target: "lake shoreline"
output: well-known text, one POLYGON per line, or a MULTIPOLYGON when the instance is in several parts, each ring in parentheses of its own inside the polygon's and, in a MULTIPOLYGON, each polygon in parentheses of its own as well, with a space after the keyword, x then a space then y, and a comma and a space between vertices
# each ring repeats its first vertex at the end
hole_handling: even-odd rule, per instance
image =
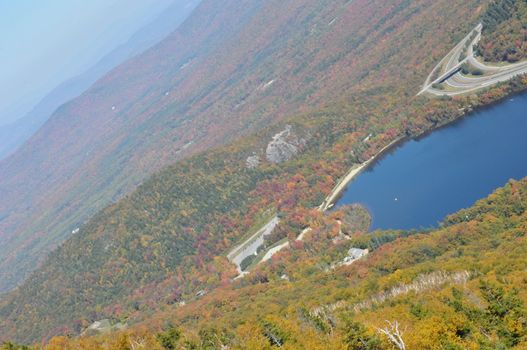
MULTIPOLYGON (((405 145, 408 141, 415 140, 417 141, 422 140, 433 133, 452 126, 465 120, 476 116, 480 113, 490 109, 513 98, 513 96, 522 95, 527 96, 527 91, 523 91, 519 93, 513 93, 490 103, 473 108, 468 106, 460 115, 453 119, 444 121, 435 125, 429 129, 417 135, 406 135, 398 137, 383 147, 373 156, 364 162, 355 164, 349 168, 347 172, 342 176, 317 209, 323 212, 330 210, 342 197, 351 183, 365 170, 369 169, 384 158, 385 156, 394 152, 399 148, 405 145)), ((274 248, 270 254, 268 250, 265 254, 266 260, 269 259, 276 253, 289 245, 284 243, 274 248)), ((302 240, 305 234, 309 230, 304 230, 297 240, 302 240)), ((263 262, 259 260, 258 264, 263 262)))
POLYGON ((333 189, 324 200, 318 209, 324 212, 332 208, 340 199, 343 193, 349 185, 356 177, 382 159, 386 155, 394 151, 407 142, 412 140, 419 141, 436 132, 462 122, 469 118, 476 117, 478 113, 484 112, 510 100, 517 96, 527 96, 527 89, 513 92, 487 104, 474 107, 467 106, 465 111, 459 116, 455 118, 433 126, 432 128, 414 136, 402 136, 390 142, 372 157, 364 162, 359 164, 354 164, 338 182, 333 189))
POLYGON ((381 157, 387 153, 397 148, 401 144, 408 140, 405 136, 392 141, 373 156, 365 162, 352 166, 345 175, 341 179, 334 188, 328 195, 318 209, 324 212, 330 209, 339 199, 342 193, 347 187, 352 180, 354 179, 381 157))

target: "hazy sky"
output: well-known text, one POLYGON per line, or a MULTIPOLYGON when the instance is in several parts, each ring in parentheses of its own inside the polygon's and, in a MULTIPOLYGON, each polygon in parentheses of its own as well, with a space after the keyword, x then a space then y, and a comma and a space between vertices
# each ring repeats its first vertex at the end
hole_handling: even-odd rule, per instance
POLYGON ((164 9, 171 4, 173 0, 0 0, 0 125, 20 118, 56 86, 67 79, 83 72, 118 45, 124 43, 136 31, 151 21, 164 9))

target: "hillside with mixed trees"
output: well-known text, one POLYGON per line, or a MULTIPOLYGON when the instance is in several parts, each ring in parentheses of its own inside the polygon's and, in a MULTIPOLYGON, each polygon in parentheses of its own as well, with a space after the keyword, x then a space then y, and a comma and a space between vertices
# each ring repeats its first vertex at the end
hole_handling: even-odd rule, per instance
MULTIPOLYGON (((140 122, 121 115, 99 130, 107 139, 96 147, 116 146, 120 157, 110 152, 87 163, 89 178, 71 177, 94 192, 92 211, 110 201, 91 180, 106 188, 117 188, 102 179, 135 181, 176 158, 179 151, 190 152, 182 160, 154 174, 133 191, 120 200, 98 212, 58 248, 51 252, 44 263, 17 289, 0 297, 0 339, 29 343, 54 337, 47 349, 177 349, 220 349, 222 344, 241 349, 267 349, 280 346, 295 349, 389 349, 389 341, 376 329, 388 327, 384 319, 401 325, 408 348, 489 349, 523 346, 524 295, 512 287, 521 285, 524 272, 512 258, 520 256, 524 225, 525 182, 513 183, 465 213, 448 218, 442 228, 433 232, 378 232, 370 235, 359 229, 349 230, 353 240, 332 240, 339 235, 338 220, 348 217, 342 212, 326 215, 314 210, 351 166, 362 162, 396 139, 419 135, 465 115, 466 111, 488 104, 525 89, 527 80, 524 76, 473 95, 448 100, 414 96, 430 70, 483 17, 488 2, 476 0, 453 4, 446 0, 264 2, 245 0, 243 27, 235 33, 270 39, 288 34, 265 54, 246 42, 248 51, 221 52, 226 56, 217 56, 214 74, 202 67, 194 73, 201 79, 185 81, 203 93, 187 101, 187 109, 173 101, 166 113, 140 114, 152 107, 141 98, 167 89, 134 79, 138 102, 128 113, 145 119, 140 122), (236 269, 226 260, 226 252, 276 213, 283 219, 271 243, 288 237, 292 247, 235 284, 236 269), (100 336, 69 339, 83 333, 92 322, 105 319, 131 327, 126 331, 100 336), (334 266, 351 246, 371 249, 371 255, 349 267, 334 266), (274 138, 287 132, 288 156, 268 153, 274 138), (257 96, 247 95, 236 110, 224 97, 253 90, 249 86, 261 88, 257 96), (290 79, 253 78, 279 66, 290 79), (238 77, 248 57, 255 58, 253 75, 238 77), (200 142, 173 135, 206 130, 200 142), (305 226, 315 228, 305 242, 293 242, 305 226), (175 115, 195 115, 196 119, 180 125, 175 115), (506 312, 497 310, 496 300, 509 302, 506 312), (506 248, 518 253, 498 262, 506 248), (510 269, 498 273, 493 270, 495 261, 510 269), (407 292, 385 299, 395 287, 407 292), (276 29, 268 37, 261 28, 276 29), (240 55, 239 61, 229 61, 231 54, 240 55), (129 138, 114 138, 116 130, 129 138), (131 128, 119 129, 126 120, 131 128), (205 89, 207 79, 216 83, 205 89), (285 25, 293 17, 296 25, 285 25)), ((24 210, 0 217, 2 228, 28 229, 45 221, 48 226, 30 239, 23 234, 12 239, 21 247, 10 252, 8 262, 28 261, 31 254, 49 249, 59 222, 71 220, 67 214, 89 204, 76 200, 55 208, 36 222, 28 215, 23 228, 18 220, 24 210)), ((119 70, 95 88, 102 99, 114 93, 112 82, 119 70)), ((231 17, 218 16, 199 23, 230 23, 231 17)), ((222 15, 240 16, 240 8, 233 4, 222 15)), ((207 14, 214 2, 204 2, 198 15, 207 14)), ((9 181, 17 189, 15 171, 9 181)), ((0 193, 17 194, 0 186, 0 193)), ((109 99, 103 108, 113 109, 109 99)))
POLYGON ((504 61, 513 63, 527 58, 527 1, 523 0, 495 0, 490 5, 482 19, 484 36, 479 44, 477 51, 485 60, 492 62, 500 62, 504 61))
MULTIPOLYGON (((269 1, 255 0, 204 0, 178 29, 158 45, 112 71, 81 96, 61 107, 35 135, 13 155, 0 163, 0 236, 3 243, 0 247, 0 293, 19 285, 45 259, 48 254, 100 210, 129 194, 149 176, 176 162, 260 130, 278 122, 285 122, 298 115, 315 115, 328 109, 345 110, 350 124, 370 120, 368 128, 375 130, 376 125, 385 125, 397 132, 418 121, 416 116, 408 117, 403 106, 414 103, 413 96, 435 62, 477 21, 482 0, 473 0, 453 5, 429 0, 359 1, 307 0, 269 1)), ((419 102, 424 115, 434 108, 426 100, 419 102)))
POLYGON ((311 222, 313 229, 305 241, 299 242, 241 280, 221 286, 198 300, 194 300, 185 305, 166 305, 160 313, 124 331, 78 338, 55 337, 49 341, 46 350, 71 349, 230 349, 270 350, 277 348, 289 349, 374 350, 401 349, 389 335, 409 349, 524 349, 527 344, 527 270, 527 179, 512 181, 475 205, 446 218, 439 229, 428 231, 381 231, 370 233, 360 230, 346 230, 346 208, 326 214, 312 214, 311 222), (337 266, 350 247, 367 248, 370 254, 348 266, 337 266), (336 239, 344 233, 352 239, 336 239))

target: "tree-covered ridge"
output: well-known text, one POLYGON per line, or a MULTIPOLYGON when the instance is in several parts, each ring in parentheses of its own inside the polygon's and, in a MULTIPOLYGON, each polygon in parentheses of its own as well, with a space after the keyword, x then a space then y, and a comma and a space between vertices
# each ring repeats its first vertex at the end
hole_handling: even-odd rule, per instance
POLYGON ((376 232, 373 236, 358 235, 348 243, 332 243, 338 228, 328 220, 328 226, 315 231, 311 239, 276 258, 273 263, 257 272, 250 282, 242 282, 241 289, 226 293, 228 301, 218 304, 220 296, 213 296, 197 305, 180 309, 172 320, 179 322, 183 328, 194 329, 199 324, 206 326, 223 325, 235 340, 230 342, 234 348, 271 349, 267 326, 270 322, 274 327, 273 334, 279 334, 287 349, 363 349, 353 342, 358 338, 371 343, 371 349, 391 349, 390 341, 377 330, 387 328, 386 320, 400 323, 407 349, 523 349, 527 340, 526 237, 527 179, 518 182, 513 181, 487 198, 448 218, 441 229, 430 232, 376 232), (349 246, 368 247, 373 251, 366 258, 348 267, 339 268, 333 273, 326 270, 332 261, 338 260, 349 246), (199 313, 206 315, 196 322, 194 317, 199 313), (284 275, 288 276, 288 280, 280 279, 284 275))
POLYGON ((325 215, 318 212, 313 232, 302 242, 281 253, 245 279, 219 288, 204 297, 185 306, 172 307, 141 324, 124 331, 103 335, 73 339, 54 337, 44 349, 223 349, 273 350, 277 348, 318 350, 399 349, 386 333, 399 336, 406 349, 524 349, 527 344, 527 200, 527 179, 511 182, 474 206, 448 217, 441 228, 427 232, 377 232, 365 235, 364 231, 348 232, 352 240, 337 240, 340 234, 340 222, 345 222, 347 215, 338 211, 325 215), (349 247, 367 247, 371 248, 370 254, 349 266, 331 267, 332 263, 341 259, 349 247))
MULTIPOLYGON (((359 47, 372 46, 378 60, 385 63, 369 70, 372 60, 355 62, 358 71, 368 71, 370 76, 355 88, 355 94, 323 108, 288 117, 286 123, 271 126, 251 136, 235 140, 227 146, 192 157, 165 170, 144 183, 137 191, 95 216, 72 238, 51 255, 47 262, 18 290, 7 296, 0 303, 0 338, 28 341, 58 334, 77 334, 94 321, 106 318, 133 324, 183 301, 193 301, 205 293, 230 284, 236 272, 224 255, 240 238, 250 232, 263 217, 276 211, 287 225, 283 233, 292 238, 300 232, 285 232, 292 228, 313 225, 329 236, 339 232, 333 222, 327 224, 331 229, 323 229, 326 219, 312 212, 352 164, 366 160, 392 141, 401 137, 415 136, 463 116, 466 110, 490 103, 525 88, 527 80, 521 78, 478 95, 436 101, 413 95, 419 79, 415 66, 412 71, 399 68, 415 55, 402 42, 417 48, 423 44, 422 25, 438 15, 438 8, 452 16, 444 16, 453 23, 476 4, 454 6, 447 0, 438 2, 425 13, 427 2, 407 7, 402 5, 383 9, 376 32, 382 32, 398 42, 380 47, 369 41, 365 32, 359 47), (266 160, 266 146, 287 125, 306 142, 300 154, 278 165, 266 160), (247 167, 247 157, 260 156, 260 164, 254 168, 247 167)), ((333 251, 321 261, 318 254, 304 258, 296 265, 292 261, 275 268, 291 277, 314 274, 321 266, 328 267, 345 253, 345 249, 333 251)), ((355 239, 362 248, 373 249, 398 237, 398 233, 380 233, 373 242, 363 237, 355 239)), ((270 275, 255 273, 248 282, 266 282, 270 275)), ((326 248, 308 244, 306 251, 323 252, 326 248)), ((223 304, 231 291, 227 295, 217 294, 214 304, 223 304)), ((452 37, 464 36, 465 28, 453 32, 452 37)), ((361 16, 373 9, 362 12, 359 6, 353 16, 361 16)), ((292 242, 293 249, 304 245, 292 242)), ((200 319, 193 314, 188 320, 200 319)))
MULTIPOLYGON (((183 301, 194 301, 199 291, 207 292, 228 284, 236 274, 233 267, 222 254, 251 229, 258 217, 265 216, 268 209, 277 210, 286 224, 284 233, 293 241, 299 231, 288 229, 312 226, 329 238, 340 231, 352 231, 356 225, 335 226, 335 219, 344 220, 348 216, 330 217, 330 223, 314 209, 351 164, 368 158, 392 138, 399 137, 388 129, 386 135, 370 143, 362 142, 367 133, 360 124, 348 125, 347 113, 325 114, 299 117, 292 125, 301 134, 309 124, 310 140, 301 156, 279 165, 265 162, 255 169, 247 169, 245 160, 264 139, 269 139, 279 128, 272 128, 263 134, 190 159, 160 173, 145 183, 135 193, 97 215, 76 235, 51 255, 47 263, 25 283, 24 287, 8 296, 0 303, 2 321, 0 331, 9 338, 26 341, 56 334, 78 334, 93 321, 106 318, 129 323, 139 322, 153 313, 172 308, 183 301)), ((295 264, 296 259, 273 266, 276 275, 300 276, 313 274, 322 266, 329 267, 344 254, 345 248, 333 250, 328 247, 293 242, 292 246, 316 254, 295 264), (330 252, 321 259, 319 253, 330 252)), ((459 103, 437 101, 436 113, 442 112, 433 119, 424 119, 404 132, 416 136, 434 125, 459 117, 459 103)), ((400 233, 382 232, 373 235, 356 237, 352 242, 356 247, 373 250, 398 238, 400 233)), ((268 276, 256 272, 247 279, 253 283, 269 281, 268 276)), ((487 103, 498 96, 494 93, 479 97, 487 103)), ((505 96, 512 91, 507 88, 502 91, 505 96)), ((420 112, 420 103, 412 107, 420 112)), ((518 79, 517 88, 525 86, 518 79)), ((216 302, 222 304, 220 293, 216 302)))
POLYGON ((383 119, 384 106, 373 106, 370 101, 357 101, 352 97, 391 93, 387 105, 393 106, 393 100, 407 104, 425 75, 441 55, 475 23, 480 2, 488 0, 472 0, 446 5, 446 0, 373 0, 336 1, 332 0, 228 0, 203 0, 194 14, 174 33, 159 45, 115 70, 77 99, 59 109, 39 133, 8 161, 0 162, 0 232, 4 242, 0 247, 0 292, 15 286, 43 261, 47 253, 65 240, 95 213, 129 193, 149 176, 186 157, 252 133, 278 121, 284 122, 299 113, 315 113, 325 107, 353 101, 361 106, 361 115, 354 113, 349 117, 383 119))
POLYGON ((496 30, 499 25, 510 20, 514 13, 517 9, 517 5, 520 1, 512 0, 493 0, 489 5, 486 11, 482 17, 482 23, 484 26, 486 31, 489 32, 496 30))
MULTIPOLYGON (((22 289, 4 299, 0 307, 2 334, 18 334, 24 341, 55 333, 77 333, 91 322, 110 316, 115 318, 142 317, 143 313, 162 305, 178 302, 183 294, 187 298, 200 290, 213 288, 234 276, 233 267, 221 255, 249 230, 263 210, 277 210, 281 212, 296 211, 298 207, 312 208, 319 204, 334 184, 334 180, 353 163, 367 158, 384 144, 384 137, 365 145, 360 142, 366 135, 365 122, 351 121, 344 110, 302 117, 292 127, 299 132, 309 124, 310 140, 302 156, 280 165, 265 163, 255 169, 246 169, 245 159, 264 144, 280 128, 273 128, 257 137, 219 150, 194 157, 164 171, 141 186, 137 192, 97 215, 74 236, 50 256, 46 265, 29 279, 22 289), (352 149, 356 158, 348 157, 352 149)), ((439 120, 451 120, 457 116, 456 103, 452 105, 439 120)), ((426 129, 427 119, 421 127, 414 126, 416 133, 426 129)))
POLYGON ((495 0, 489 6, 482 18, 483 28, 484 34, 478 46, 477 51, 486 61, 495 62, 516 62, 527 58, 527 1, 523 0, 495 0))

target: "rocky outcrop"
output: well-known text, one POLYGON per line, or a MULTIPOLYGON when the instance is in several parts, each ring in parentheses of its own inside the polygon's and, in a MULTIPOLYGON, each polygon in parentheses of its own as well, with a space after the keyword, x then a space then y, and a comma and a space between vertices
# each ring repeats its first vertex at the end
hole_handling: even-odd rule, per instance
POLYGON ((251 169, 257 168, 260 163, 260 157, 257 155, 251 155, 253 156, 249 156, 246 160, 246 168, 251 169))
POLYGON ((351 248, 348 250, 348 254, 344 259, 342 264, 345 265, 350 265, 357 260, 369 254, 369 250, 367 249, 351 248))
POLYGON ((287 125, 285 129, 279 133, 273 136, 273 140, 268 144, 266 151, 266 158, 269 162, 274 163, 280 163, 289 160, 294 157, 305 144, 305 140, 297 136, 293 131, 292 125, 287 125))

